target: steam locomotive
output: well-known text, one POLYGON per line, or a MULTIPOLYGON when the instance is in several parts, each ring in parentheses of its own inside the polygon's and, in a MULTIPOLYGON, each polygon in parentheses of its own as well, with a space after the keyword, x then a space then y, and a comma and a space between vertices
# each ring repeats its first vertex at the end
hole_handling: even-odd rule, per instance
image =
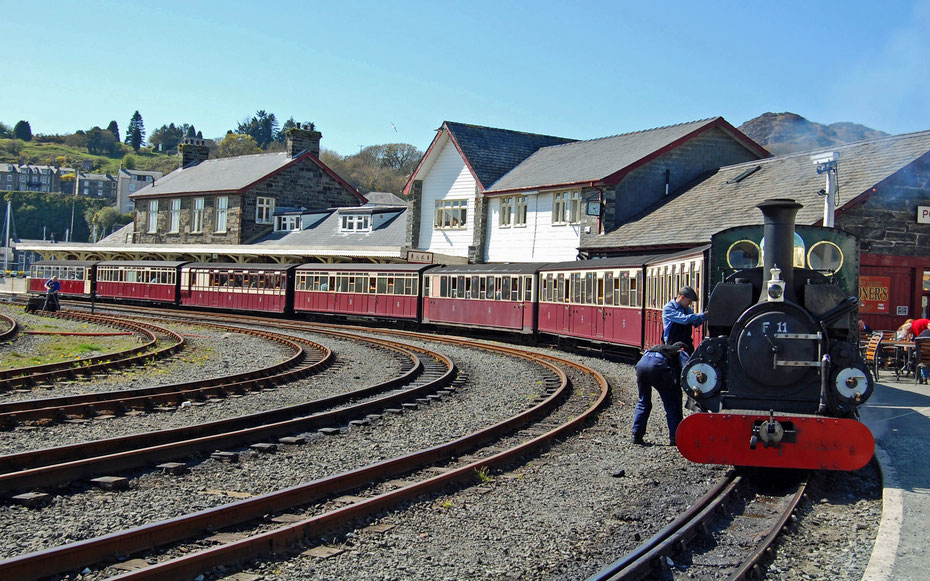
POLYGON ((681 385, 688 398, 688 407, 698 412, 684 419, 675 438, 682 455, 693 462, 745 466, 815 469, 854 470, 866 465, 874 453, 874 440, 868 428, 857 420, 857 408, 871 396, 875 383, 859 351, 857 318, 858 240, 841 230, 806 226, 795 228, 795 217, 801 206, 790 199, 767 200, 758 206, 764 216, 764 225, 731 228, 712 236, 708 281, 718 280, 707 302, 707 335, 681 372, 681 385), (804 259, 805 238, 815 241, 804 259))

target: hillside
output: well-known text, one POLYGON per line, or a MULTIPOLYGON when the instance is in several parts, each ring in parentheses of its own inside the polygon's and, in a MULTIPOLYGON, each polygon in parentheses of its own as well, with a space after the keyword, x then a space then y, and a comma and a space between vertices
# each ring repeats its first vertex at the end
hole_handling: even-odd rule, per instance
POLYGON ((738 129, 776 155, 809 150, 880 137, 889 135, 862 125, 848 122, 840 122, 826 125, 810 121, 799 115, 792 113, 775 113, 767 112, 740 125, 738 129))
POLYGON ((68 167, 81 167, 84 161, 90 161, 93 173, 105 173, 116 174, 122 162, 124 166, 131 164, 138 170, 160 171, 166 174, 178 168, 178 158, 176 154, 167 154, 155 153, 145 148, 136 153, 127 146, 122 146, 121 152, 111 155, 97 155, 88 153, 87 149, 72 147, 62 143, 39 141, 35 139, 28 142, 16 139, 0 139, 0 163, 22 163, 68 167))

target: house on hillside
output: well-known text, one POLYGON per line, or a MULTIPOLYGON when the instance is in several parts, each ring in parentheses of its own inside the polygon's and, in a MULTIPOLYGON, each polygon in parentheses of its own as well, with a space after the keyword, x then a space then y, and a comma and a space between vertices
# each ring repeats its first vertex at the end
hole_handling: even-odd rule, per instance
MULTIPOLYGON (((838 199, 834 226, 860 236, 860 289, 867 287, 877 289, 874 295, 887 297, 886 301, 874 302, 864 297, 860 310, 863 319, 875 329, 895 329, 907 318, 926 317, 930 314, 930 130, 836 146, 829 150, 839 153, 837 167, 838 199)), ((767 198, 792 198, 803 205, 796 218, 797 224, 818 225, 824 222, 824 197, 818 193, 826 186, 824 176, 819 174, 811 156, 819 150, 750 161, 720 168, 707 177, 676 192, 663 203, 627 220, 616 229, 600 236, 585 238, 581 250, 589 256, 608 256, 649 253, 692 247, 707 243, 715 232, 734 226, 762 222, 762 214, 754 207, 767 198)))
POLYGON ((586 141, 576 141, 445 122, 407 186, 413 205, 419 204, 419 236, 409 244, 421 250, 467 256, 474 262, 562 261, 575 259, 584 237, 602 235, 691 181, 723 165, 767 157, 771 154, 720 117, 586 141), (480 170, 492 164, 495 170, 482 179, 480 170), (480 141, 490 134, 494 137, 491 148, 480 141), (522 146, 517 155, 509 155, 515 143, 522 146), (416 182, 422 182, 422 195, 417 195, 416 182))
POLYGON ((62 175, 68 170, 54 166, 2 163, 0 167, 0 191, 47 192, 45 193, 59 192, 62 175))
POLYGON ((134 242, 145 244, 248 244, 273 230, 275 208, 279 206, 321 208, 364 204, 366 199, 319 159, 321 133, 297 127, 287 132, 286 151, 208 160, 209 150, 202 140, 189 138, 180 146, 181 154, 180 168, 130 196, 135 205, 134 216, 134 242))
POLYGON ((133 209, 133 204, 130 198, 132 194, 153 183, 164 175, 161 171, 154 171, 130 170, 121 167, 116 177, 116 205, 120 213, 130 213, 133 209))
POLYGON ((411 215, 408 221, 408 245, 413 248, 433 253, 463 257, 480 262, 484 260, 487 230, 486 226, 487 212, 484 191, 517 165, 542 147, 570 142, 571 139, 445 121, 442 125, 403 190, 411 202, 411 215))

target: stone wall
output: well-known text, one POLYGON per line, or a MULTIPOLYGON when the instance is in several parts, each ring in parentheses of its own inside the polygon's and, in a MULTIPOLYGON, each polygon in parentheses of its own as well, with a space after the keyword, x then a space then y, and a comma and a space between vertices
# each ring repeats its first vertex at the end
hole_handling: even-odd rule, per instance
POLYGON ((273 224, 256 224, 257 197, 274 197, 276 207, 303 207, 309 209, 322 209, 340 206, 358 206, 362 202, 308 157, 304 157, 270 177, 257 183, 240 195, 230 193, 227 215, 227 233, 216 233, 215 207, 217 195, 196 195, 190 194, 159 198, 158 232, 154 234, 147 233, 149 199, 139 198, 135 200, 135 218, 136 243, 174 244, 247 244, 273 229, 273 224), (204 227, 202 233, 191 233, 192 205, 195 197, 205 197, 204 227), (181 198, 180 227, 178 233, 169 233, 171 198, 181 198))
POLYGON ((411 185, 410 192, 407 197, 408 201, 408 205, 406 231, 405 241, 408 248, 414 249, 418 248, 421 219, 422 189, 422 180, 414 180, 411 185))
POLYGON ((170 198, 159 198, 158 232, 154 234, 148 234, 148 220, 149 200, 136 200, 134 218, 135 243, 146 244, 237 244, 241 243, 239 236, 241 220, 241 196, 233 194, 228 194, 227 225, 225 234, 216 232, 216 199, 222 196, 215 195, 193 196, 179 196, 181 203, 179 233, 168 233, 170 222, 170 198), (203 233, 191 233, 191 225, 193 200, 197 197, 205 197, 203 233))
POLYGON ((616 202, 610 206, 615 212, 609 221, 605 221, 606 231, 611 231, 648 208, 662 201, 666 194, 666 173, 668 169, 669 192, 673 193, 703 174, 724 166, 758 159, 758 155, 730 136, 720 128, 714 128, 709 130, 627 174, 616 187, 616 202))
POLYGON ((485 261, 485 255, 484 250, 486 246, 487 238, 487 226, 489 201, 476 186, 475 205, 475 209, 473 215, 473 239, 472 243, 468 248, 468 259, 470 263, 481 263, 485 261))
MULTIPOLYGON (((836 227, 860 236, 860 251, 866 253, 918 257, 930 257, 930 224, 917 224, 917 206, 930 206, 930 153, 925 155, 876 187, 876 191, 866 202, 838 215, 835 220, 836 227)), ((844 192, 840 190, 841 204, 843 195, 854 196, 862 192, 844 192)))

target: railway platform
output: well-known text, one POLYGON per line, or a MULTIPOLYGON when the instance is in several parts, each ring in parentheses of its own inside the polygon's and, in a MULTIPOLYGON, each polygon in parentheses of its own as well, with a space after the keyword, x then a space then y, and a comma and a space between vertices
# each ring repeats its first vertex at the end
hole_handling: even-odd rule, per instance
POLYGON ((926 385, 915 384, 912 377, 903 377, 897 381, 888 370, 880 378, 873 395, 861 411, 861 419, 871 429, 876 440, 876 454, 882 466, 883 478, 883 515, 872 556, 863 579, 869 581, 893 580, 898 581, 927 579, 930 565, 930 545, 926 542, 927 523, 930 518, 930 465, 928 461, 927 444, 930 439, 930 388, 926 385))

